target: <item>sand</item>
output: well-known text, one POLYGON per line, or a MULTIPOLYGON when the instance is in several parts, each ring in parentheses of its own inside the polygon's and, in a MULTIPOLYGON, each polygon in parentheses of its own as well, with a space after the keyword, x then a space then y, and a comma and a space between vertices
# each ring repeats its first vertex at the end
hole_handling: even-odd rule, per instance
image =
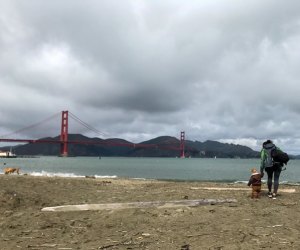
POLYGON ((0 175, 0 249, 120 249, 180 249, 184 250, 191 249, 300 249, 300 209, 299 205, 300 187, 296 186, 280 186, 281 190, 294 190, 281 192, 276 200, 267 198, 265 190, 257 201, 250 198, 250 189, 244 184, 209 183, 201 182, 171 182, 151 180, 107 179, 78 178, 38 177, 12 174, 14 175, 0 175), (69 205, 98 204, 136 204, 143 203, 148 205, 150 201, 153 206, 109 208, 79 211, 60 211, 56 212, 42 211, 42 208, 69 205), (220 200, 233 199, 237 202, 211 203, 189 206, 187 202, 177 206, 158 206, 163 203, 170 204, 175 201, 192 201, 199 200, 220 200))

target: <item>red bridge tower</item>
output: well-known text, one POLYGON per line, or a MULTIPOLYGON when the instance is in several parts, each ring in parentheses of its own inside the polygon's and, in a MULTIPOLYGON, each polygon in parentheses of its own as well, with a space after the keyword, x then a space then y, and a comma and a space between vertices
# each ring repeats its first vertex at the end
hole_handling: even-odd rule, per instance
POLYGON ((180 158, 185 158, 185 133, 183 130, 180 135, 180 158))
POLYGON ((66 157, 68 156, 68 111, 62 111, 61 129, 61 134, 60 138, 61 144, 61 151, 60 149, 61 156, 66 157))

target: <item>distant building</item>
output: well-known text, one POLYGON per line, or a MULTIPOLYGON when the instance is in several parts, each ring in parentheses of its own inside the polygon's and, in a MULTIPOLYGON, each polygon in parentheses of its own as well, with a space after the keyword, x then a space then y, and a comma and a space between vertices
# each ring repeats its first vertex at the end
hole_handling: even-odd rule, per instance
POLYGON ((16 158, 16 155, 14 154, 10 151, 0 151, 0 158, 16 158))

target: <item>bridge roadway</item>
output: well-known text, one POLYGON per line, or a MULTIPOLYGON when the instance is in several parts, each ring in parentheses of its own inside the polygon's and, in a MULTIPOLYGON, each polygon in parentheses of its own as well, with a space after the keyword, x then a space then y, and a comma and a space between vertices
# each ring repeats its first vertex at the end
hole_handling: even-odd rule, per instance
POLYGON ((96 145, 117 146, 133 147, 134 148, 156 148, 174 150, 180 150, 180 146, 178 145, 177 147, 168 145, 156 144, 142 144, 128 143, 116 142, 96 141, 66 141, 54 140, 50 140, 36 139, 38 140, 32 139, 6 139, 2 138, 1 137, 0 142, 11 142, 32 143, 45 143, 64 144, 64 143, 71 144, 75 144, 96 145))

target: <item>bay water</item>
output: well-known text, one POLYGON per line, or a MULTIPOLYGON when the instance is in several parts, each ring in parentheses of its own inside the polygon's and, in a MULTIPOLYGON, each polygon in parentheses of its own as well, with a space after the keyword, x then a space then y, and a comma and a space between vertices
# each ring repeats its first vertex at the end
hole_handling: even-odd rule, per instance
MULTIPOLYGON (((74 177, 94 176, 97 178, 132 178, 187 181, 206 181, 229 182, 247 182, 250 176, 250 172, 251 168, 256 167, 259 171, 260 159, 225 159, 181 158, 138 158, 116 157, 40 157, 36 158, 0 158, 0 166, 5 167, 19 167, 22 174, 41 176, 51 176, 74 177)), ((283 170, 279 182, 284 183, 300 184, 300 160, 290 160, 284 172, 283 170)))

